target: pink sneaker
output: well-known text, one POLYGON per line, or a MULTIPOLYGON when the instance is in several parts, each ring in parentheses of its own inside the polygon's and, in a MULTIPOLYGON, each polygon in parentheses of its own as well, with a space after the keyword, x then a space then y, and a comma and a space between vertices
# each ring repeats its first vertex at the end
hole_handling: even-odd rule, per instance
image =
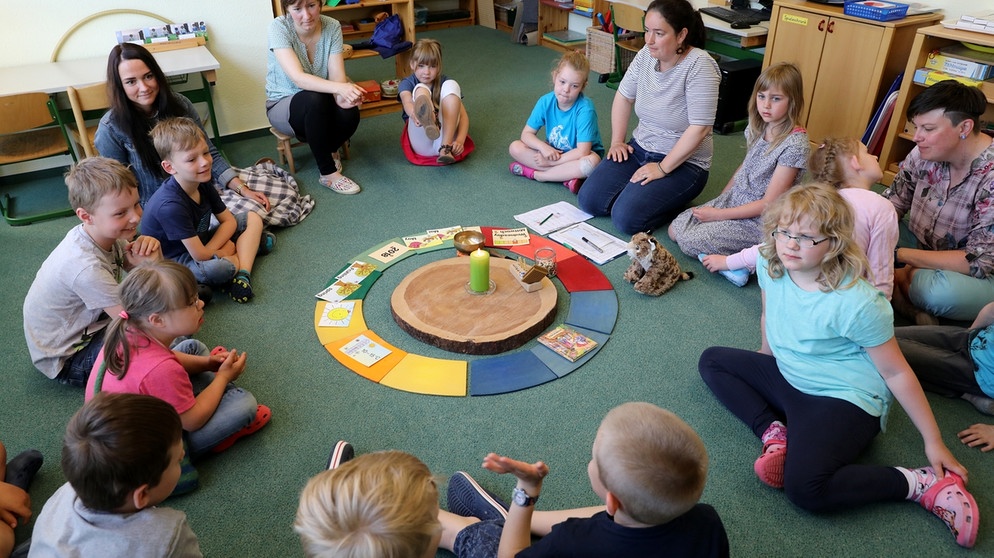
POLYGON ((583 180, 582 178, 574 178, 563 182, 564 186, 573 194, 577 194, 582 184, 583 180))
POLYGON ((786 444, 779 442, 764 445, 764 451, 754 463, 754 471, 760 480, 767 485, 773 488, 782 489, 784 485, 784 465, 786 457, 786 444))
POLYGON ((521 164, 517 162, 513 162, 509 164, 509 169, 511 173, 517 176, 523 176, 529 179, 534 180, 534 176, 535 170, 531 168, 521 164))
POLYGON ((925 491, 919 503, 923 507, 941 519, 948 527, 956 539, 957 544, 966 548, 970 548, 974 546, 979 527, 980 514, 975 499, 966 489, 961 477, 954 473, 947 471, 945 477, 935 483, 925 491))

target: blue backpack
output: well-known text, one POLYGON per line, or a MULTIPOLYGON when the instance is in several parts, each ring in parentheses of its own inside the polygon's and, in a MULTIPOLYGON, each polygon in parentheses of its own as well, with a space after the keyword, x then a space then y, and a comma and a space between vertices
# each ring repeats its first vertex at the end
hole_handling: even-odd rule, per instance
POLYGON ((387 48, 388 49, 393 47, 404 41, 403 25, 399 15, 393 14, 388 17, 376 25, 372 34, 371 41, 375 47, 387 48))

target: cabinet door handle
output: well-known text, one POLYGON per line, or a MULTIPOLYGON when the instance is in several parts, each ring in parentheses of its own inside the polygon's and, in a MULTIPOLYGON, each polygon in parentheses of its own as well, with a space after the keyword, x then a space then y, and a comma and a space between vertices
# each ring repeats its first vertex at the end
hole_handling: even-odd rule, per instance
POLYGON ((834 21, 830 21, 828 27, 827 32, 829 33, 833 33, 834 31, 834 21))
POLYGON ((826 20, 822 19, 824 20, 820 20, 818 25, 817 28, 820 31, 824 31, 825 29, 825 24, 826 20))

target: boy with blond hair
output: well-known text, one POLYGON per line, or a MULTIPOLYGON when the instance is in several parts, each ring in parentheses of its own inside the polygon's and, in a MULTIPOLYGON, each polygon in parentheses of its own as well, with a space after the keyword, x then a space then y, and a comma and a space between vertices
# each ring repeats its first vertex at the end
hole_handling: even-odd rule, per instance
POLYGON ((550 533, 532 545, 530 537, 534 507, 549 469, 542 461, 530 464, 491 453, 484 460, 483 467, 500 474, 511 473, 518 478, 501 536, 497 556, 501 558, 544 556, 602 557, 607 556, 689 556, 728 557, 728 540, 721 520, 713 507, 698 502, 704 488, 708 469, 708 459, 704 444, 693 429, 673 413, 647 403, 632 402, 613 408, 603 420, 595 437, 588 474, 593 490, 606 505, 606 509, 590 517, 572 518, 552 527, 550 533))
POLYGON ((68 482, 58 489, 44 506, 34 526, 29 558, 41 558, 61 556, 123 556, 202 557, 199 543, 182 512, 157 506, 171 494, 181 475, 181 462, 184 456, 181 420, 171 404, 148 395, 100 393, 84 405, 69 421, 63 438, 62 469, 68 482))
POLYGON ((170 175, 145 205, 146 217, 142 231, 161 241, 164 256, 190 268, 199 283, 225 288, 236 302, 246 303, 254 296, 251 283, 251 272, 257 253, 270 251, 276 238, 269 232, 264 233, 262 219, 257 213, 250 211, 234 215, 226 208, 212 182, 212 156, 203 131, 191 118, 180 117, 161 120, 151 132, 155 148, 162 160, 162 168, 170 175), (210 231, 211 215, 217 218, 220 226, 210 231))
POLYGON ((302 491, 294 528, 301 538, 308 557, 331 556, 342 558, 360 557, 401 558, 434 557, 442 528, 438 518, 438 491, 432 474, 426 465, 414 456, 404 452, 391 450, 366 454, 314 476, 302 491))
POLYGON ((137 185, 133 173, 116 160, 92 156, 79 162, 67 174, 65 180, 71 205, 82 223, 70 230, 41 266, 24 300, 23 309, 25 337, 34 366, 48 378, 79 387, 84 387, 94 361, 103 344, 103 333, 111 317, 121 312, 117 291, 125 272, 142 262, 158 260, 161 256, 159 240, 148 236, 137 236, 142 213, 137 185))

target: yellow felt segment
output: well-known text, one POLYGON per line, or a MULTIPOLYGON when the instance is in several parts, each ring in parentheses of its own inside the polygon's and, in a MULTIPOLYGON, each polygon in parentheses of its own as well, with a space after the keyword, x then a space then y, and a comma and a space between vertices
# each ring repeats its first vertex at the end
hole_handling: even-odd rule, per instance
POLYGON ((433 358, 409 353, 404 359, 399 362, 388 374, 381 379, 380 384, 399 390, 422 394, 448 396, 466 396, 467 390, 468 364, 463 360, 450 360, 433 358))

